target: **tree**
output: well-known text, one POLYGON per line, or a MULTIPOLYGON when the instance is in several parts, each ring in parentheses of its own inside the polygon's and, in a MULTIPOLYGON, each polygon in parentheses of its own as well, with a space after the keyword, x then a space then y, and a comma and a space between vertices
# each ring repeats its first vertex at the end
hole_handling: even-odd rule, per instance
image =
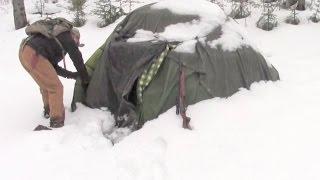
POLYGON ((100 27, 104 27, 112 23, 117 19, 123 15, 125 14, 121 6, 119 7, 113 6, 111 0, 97 0, 99 1, 95 2, 96 6, 94 10, 93 9, 93 13, 102 19, 102 21, 98 23, 99 28, 100 27))
POLYGON ((35 3, 35 7, 37 11, 36 13, 39 13, 41 17, 43 16, 45 8, 45 1, 43 0, 37 0, 35 3))
POLYGON ((13 9, 14 21, 15 25, 15 29, 19 29, 24 27, 28 24, 25 11, 24 0, 12 0, 13 9))
POLYGON ((119 7, 123 9, 124 9, 124 6, 127 6, 129 8, 129 12, 131 12, 133 8, 134 3, 141 3, 141 2, 137 0, 138 1, 134 0, 114 0, 114 2, 118 2, 119 3, 119 7))
POLYGON ((223 2, 223 0, 222 1, 220 0, 207 0, 210 1, 212 3, 216 4, 217 5, 222 9, 224 10, 224 6, 225 6, 223 2))
POLYGON ((306 10, 305 4, 305 0, 298 0, 299 2, 298 3, 297 10, 306 10))
POLYGON ((290 6, 291 14, 291 15, 287 17, 286 22, 290 24, 297 25, 301 22, 300 21, 298 17, 297 16, 297 12, 296 12, 298 4, 297 0, 296 3, 290 6))
POLYGON ((70 1, 71 5, 69 8, 70 11, 74 12, 74 17, 73 22, 76 27, 80 27, 84 25, 86 21, 86 19, 85 15, 86 15, 84 11, 86 0, 72 0, 70 1))
POLYGON ((287 8, 288 8, 297 3, 298 3, 296 10, 305 10, 306 9, 305 4, 305 0, 286 0, 286 4, 287 8))
POLYGON ((273 14, 274 11, 278 5, 278 0, 262 0, 263 6, 263 10, 262 14, 257 23, 257 27, 258 27, 264 30, 269 31, 273 29, 273 28, 277 26, 277 20, 276 15, 273 14))
POLYGON ((311 21, 316 23, 320 21, 320 0, 315 0, 317 1, 313 2, 312 7, 313 13, 311 17, 310 18, 311 21))
POLYGON ((249 5, 248 0, 232 0, 232 11, 230 15, 231 17, 235 19, 239 19, 248 17, 251 13, 249 7, 249 5))

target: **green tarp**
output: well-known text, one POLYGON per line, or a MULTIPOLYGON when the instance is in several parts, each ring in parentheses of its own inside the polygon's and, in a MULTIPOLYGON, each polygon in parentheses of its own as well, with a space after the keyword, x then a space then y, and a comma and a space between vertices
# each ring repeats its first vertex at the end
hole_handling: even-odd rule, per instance
MULTIPOLYGON (((188 22, 200 18, 196 16, 182 15, 174 14, 165 9, 150 9, 151 5, 147 5, 136 10, 129 14, 116 28, 106 41, 93 55, 86 64, 91 74, 91 80, 86 94, 84 94, 78 81, 74 89, 73 110, 76 102, 82 102, 88 106, 94 108, 107 107, 114 114, 118 127, 129 127, 132 129, 138 129, 147 121, 153 119, 170 108, 176 105, 179 83, 178 79, 179 75, 179 63, 181 62, 186 68, 186 101, 188 105, 196 103, 202 100, 218 97, 229 97, 243 87, 248 89, 253 82, 272 80, 273 81, 279 80, 279 75, 276 69, 272 65, 268 65, 262 55, 249 46, 243 46, 233 51, 225 51, 219 46, 212 48, 208 44, 196 39, 195 53, 183 53, 172 50, 168 53, 157 72, 149 84, 144 90, 142 96, 142 102, 138 104, 136 97, 136 84, 138 79, 144 71, 150 67, 168 45, 178 45, 182 42, 150 41, 130 43, 126 41, 128 38, 133 37, 136 31, 140 29, 155 32, 153 33, 163 32, 166 26, 183 22, 188 22)), ((218 27, 206 36, 206 41, 211 41, 219 38, 222 34, 221 27, 218 27)))

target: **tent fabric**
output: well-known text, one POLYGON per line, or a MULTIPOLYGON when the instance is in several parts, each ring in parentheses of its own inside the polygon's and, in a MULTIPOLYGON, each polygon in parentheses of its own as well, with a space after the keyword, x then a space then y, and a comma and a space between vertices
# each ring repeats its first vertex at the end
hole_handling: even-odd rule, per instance
POLYGON ((243 46, 233 51, 226 51, 220 46, 213 48, 209 46, 207 42, 217 39, 222 35, 221 27, 219 26, 206 36, 206 43, 196 38, 195 53, 184 53, 173 50, 169 51, 157 72, 147 87, 143 91, 141 103, 137 103, 137 98, 136 94, 137 82, 142 73, 149 68, 165 49, 169 45, 177 45, 182 42, 168 42, 161 40, 157 40, 138 42, 126 42, 127 39, 133 37, 136 31, 140 29, 155 32, 153 33, 163 32, 166 26, 183 22, 189 22, 200 17, 192 15, 180 15, 174 14, 166 9, 152 9, 150 4, 136 10, 129 14, 116 28, 103 45, 97 50, 86 64, 91 68, 91 81, 85 94, 81 88, 79 80, 76 82, 72 107, 74 111, 76 102, 81 102, 92 108, 106 107, 114 114, 117 127, 129 127, 132 129, 138 129, 147 121, 155 118, 160 114, 175 106, 178 95, 179 78, 179 66, 180 62, 186 68, 186 101, 187 105, 193 104, 203 100, 218 97, 229 97, 243 87, 249 89, 252 82, 265 81, 274 81, 279 80, 279 75, 276 69, 272 65, 268 64, 263 56, 249 45, 243 46))
POLYGON ((137 84, 137 89, 136 87, 137 92, 137 96, 138 102, 139 103, 141 104, 142 100, 142 95, 144 90, 149 84, 151 82, 161 66, 162 63, 166 57, 168 53, 173 47, 171 47, 168 45, 167 44, 166 48, 160 55, 152 64, 149 68, 144 70, 143 74, 139 77, 137 84))

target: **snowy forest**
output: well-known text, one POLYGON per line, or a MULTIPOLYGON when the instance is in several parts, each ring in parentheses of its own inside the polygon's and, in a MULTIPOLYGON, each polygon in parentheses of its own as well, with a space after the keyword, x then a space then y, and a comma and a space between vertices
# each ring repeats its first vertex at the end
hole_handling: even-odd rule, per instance
MULTIPOLYGON (((207 0, 218 5, 223 9, 226 9, 226 13, 232 18, 237 19, 247 18, 253 12, 259 14, 260 18, 256 23, 259 28, 269 31, 273 29, 279 23, 274 11, 286 10, 287 14, 286 23, 298 25, 300 21, 297 15, 298 11, 304 11, 308 9, 313 12, 308 16, 309 20, 315 23, 319 22, 319 7, 320 1, 316 0, 312 0, 308 1, 304 0, 207 0)), ((115 20, 124 15, 131 12, 136 5, 144 3, 143 1, 127 0, 102 0, 94 2, 94 7, 89 12, 85 12, 85 9, 88 3, 84 0, 70 0, 67 5, 61 5, 58 0, 39 0, 33 2, 34 9, 32 13, 47 17, 54 16, 55 13, 59 12, 56 7, 52 9, 54 3, 59 7, 66 8, 72 15, 74 24, 79 27, 84 26, 86 19, 86 14, 90 13, 98 16, 101 20, 97 25, 100 27, 104 27, 114 22, 115 20)), ((14 8, 14 16, 15 28, 18 29, 27 25, 28 21, 27 21, 24 2, 20 0, 13 0, 12 4, 14 8)), ((2 0, 0 5, 4 6, 12 3, 7 0, 2 0)), ((5 7, 1 7, 2 11, 5 11, 5 7)))
POLYGON ((320 113, 319 109, 320 99, 320 0, 0 0, 0 180, 192 180, 320 180, 320 113), (63 31, 56 35, 53 26, 43 32, 29 33, 37 22, 49 22, 63 18, 63 31), (57 113, 62 120, 53 118, 57 113))

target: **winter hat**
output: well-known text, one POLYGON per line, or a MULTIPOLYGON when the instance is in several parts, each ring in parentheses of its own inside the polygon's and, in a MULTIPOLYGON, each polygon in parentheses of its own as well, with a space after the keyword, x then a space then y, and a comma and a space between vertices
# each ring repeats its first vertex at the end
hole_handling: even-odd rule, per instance
MULTIPOLYGON (((73 27, 71 31, 72 35, 73 34, 80 39, 80 32, 77 28, 73 27)), ((83 47, 85 45, 83 43, 79 43, 79 47, 83 47)))
POLYGON ((77 28, 73 27, 71 31, 71 32, 79 38, 80 38, 80 32, 77 28))

